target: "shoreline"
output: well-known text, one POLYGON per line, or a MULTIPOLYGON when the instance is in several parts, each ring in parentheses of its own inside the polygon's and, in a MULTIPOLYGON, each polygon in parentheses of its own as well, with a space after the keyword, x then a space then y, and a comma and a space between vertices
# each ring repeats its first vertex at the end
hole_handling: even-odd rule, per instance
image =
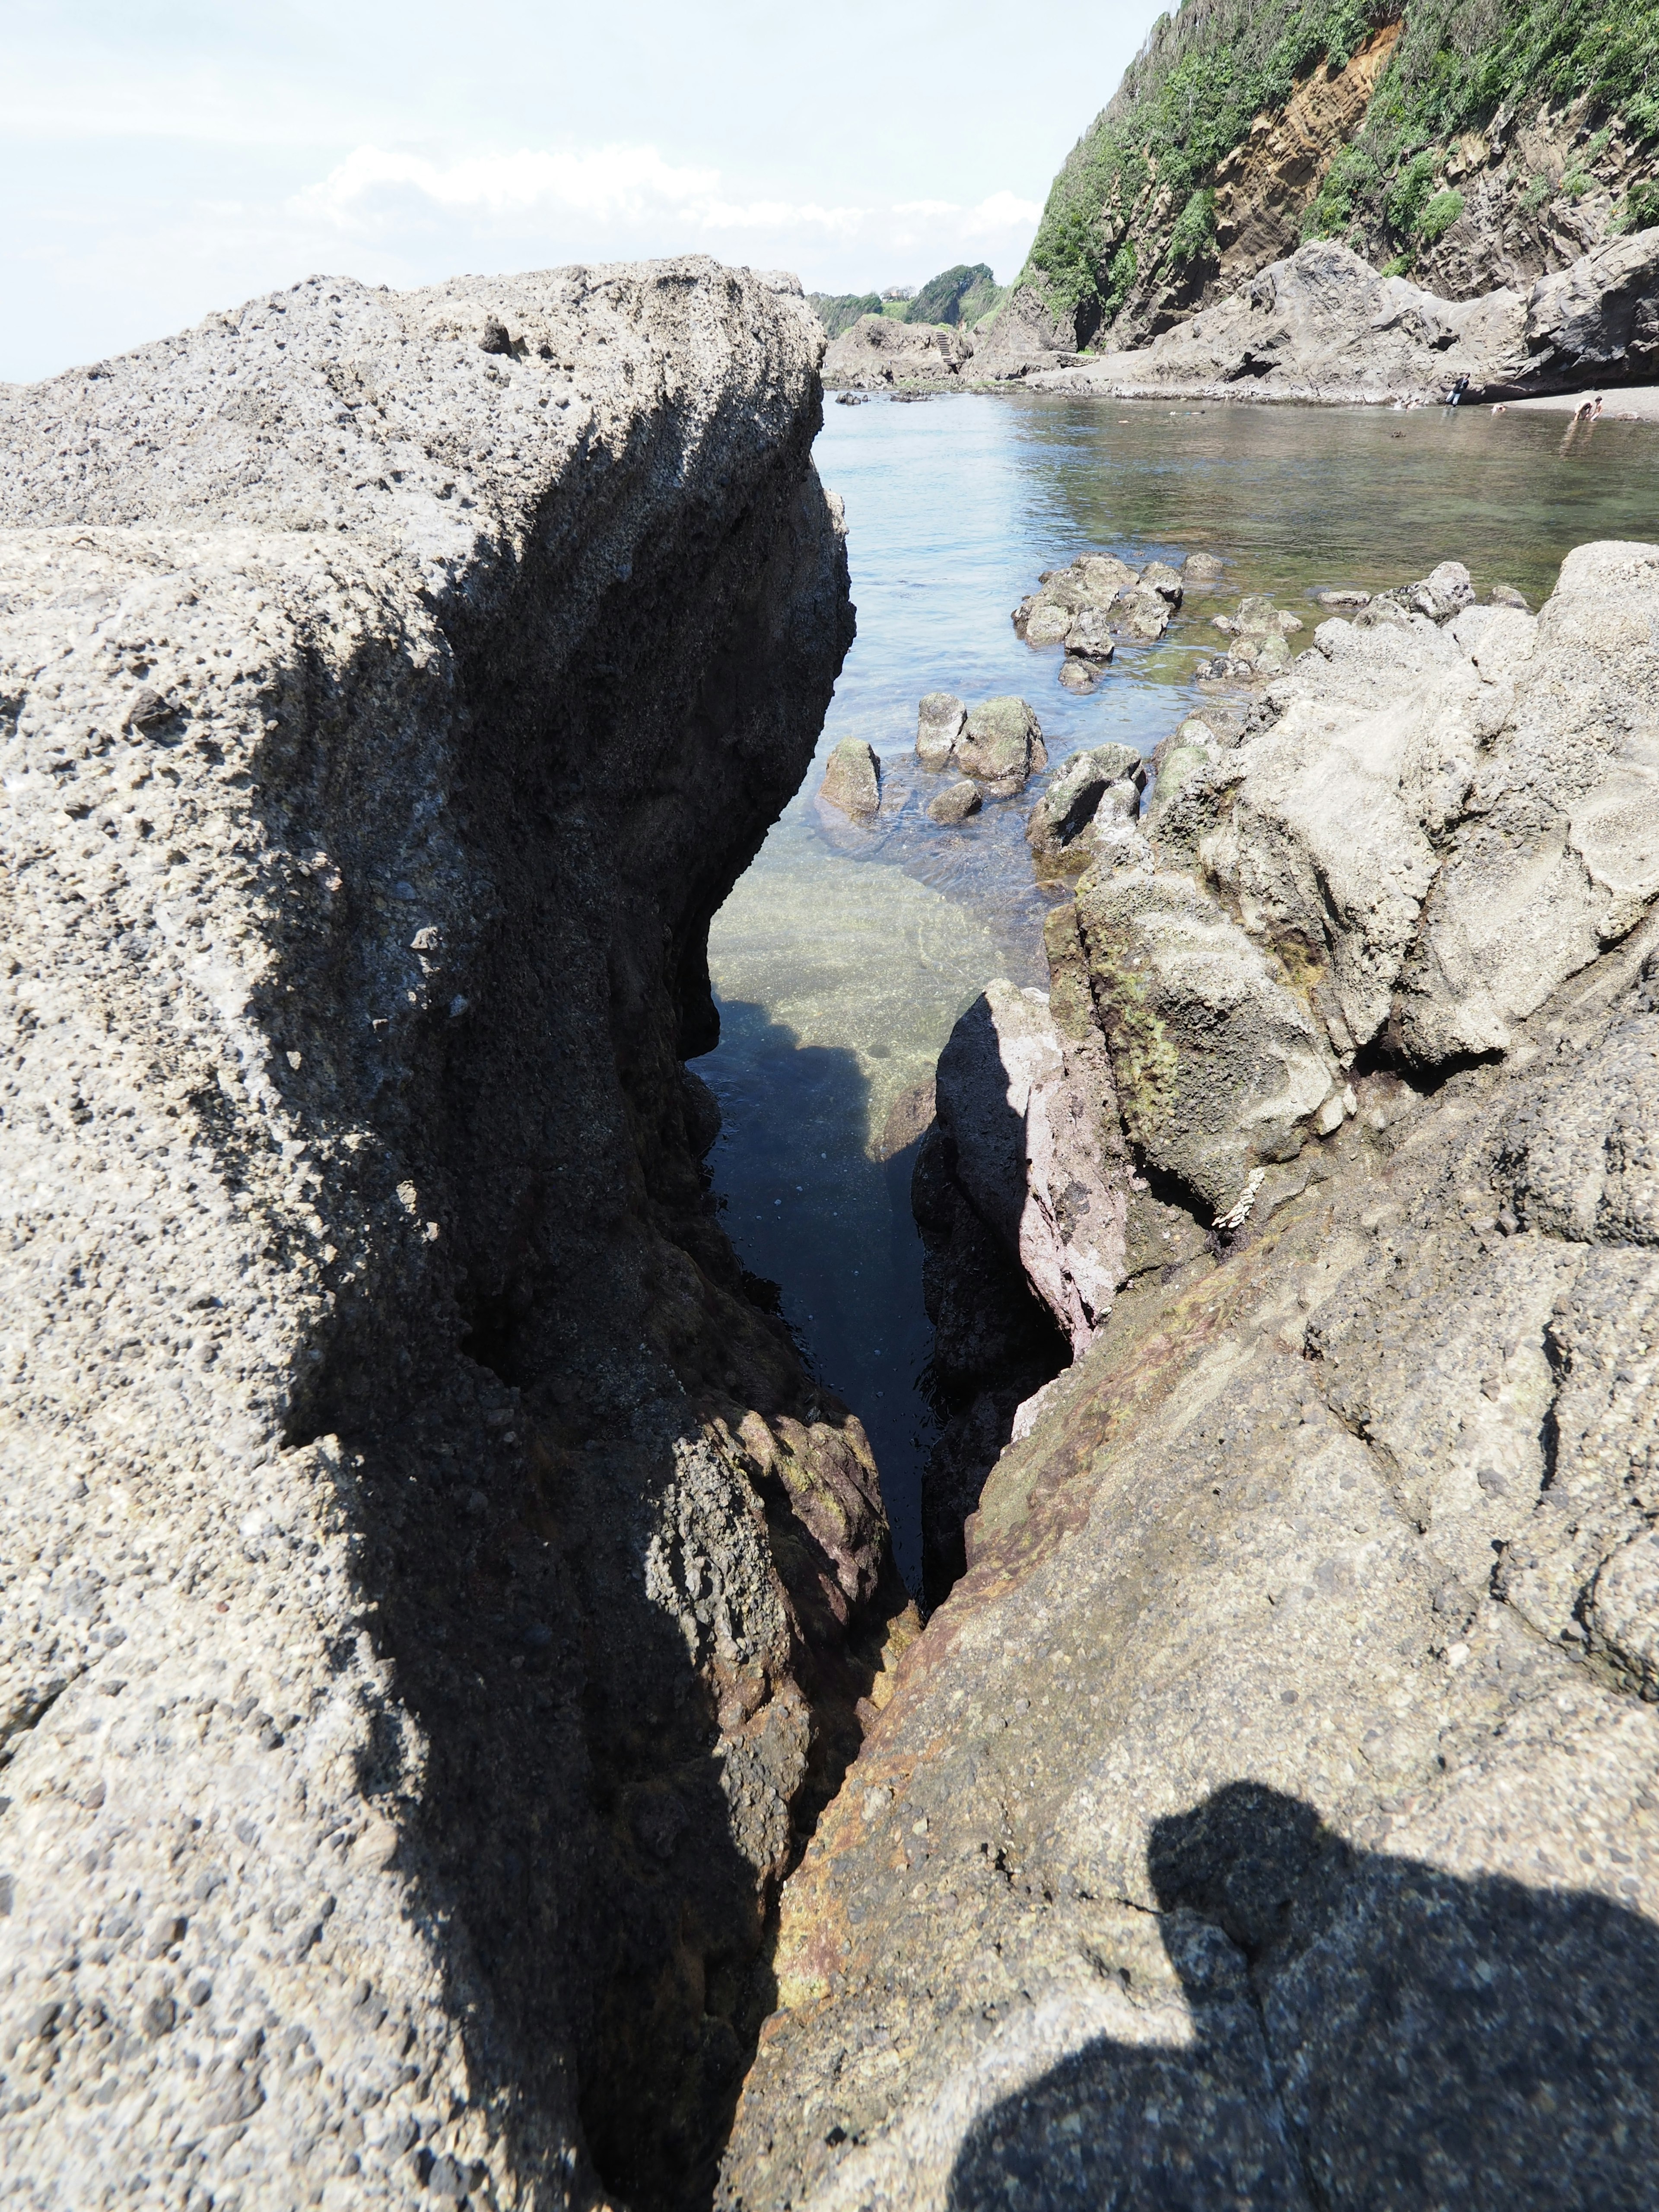
MULTIPOLYGON (((1394 412, 1397 399, 1407 398, 1413 411, 1447 405, 1444 398, 1416 393, 1340 392, 1297 389, 1273 392, 1219 388, 1213 386, 1122 389, 1051 383, 1045 370, 1042 382, 1022 378, 977 380, 914 380, 872 387, 824 382, 825 397, 856 394, 860 399, 889 398, 914 399, 965 393, 996 396, 1024 392, 1126 404, 1171 402, 1223 405, 1354 408, 1394 412)), ((1491 413, 1498 405, 1508 411, 1551 412, 1571 416, 1584 400, 1600 393, 1605 404, 1601 420, 1659 423, 1659 384, 1626 386, 1589 385, 1570 392, 1512 398, 1465 399, 1461 407, 1468 413, 1491 413)))

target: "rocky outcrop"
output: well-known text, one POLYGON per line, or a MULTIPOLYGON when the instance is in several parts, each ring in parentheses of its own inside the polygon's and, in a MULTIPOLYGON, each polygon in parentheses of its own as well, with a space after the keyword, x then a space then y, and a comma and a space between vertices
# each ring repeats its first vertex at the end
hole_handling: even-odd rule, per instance
POLYGON ((1271 2207, 1643 2202, 1658 2150, 1659 1676, 1651 1440, 1659 1415, 1652 1158, 1659 1143, 1659 784, 1654 771, 1659 546, 1581 547, 1541 613, 1465 605, 1449 576, 1418 587, 1443 610, 1329 621, 1238 730, 1186 727, 1176 785, 1049 924, 1054 1020, 1106 1054, 1129 1151, 1096 1155, 1108 1197, 1128 1188, 1121 1285, 1082 1354, 1018 1413, 967 1533, 965 1574, 899 1667, 896 1690, 785 1893, 776 1965, 781 2007, 764 2031, 725 2168, 724 2201, 747 2208, 1164 2203, 1271 2207))
POLYGON ((878 756, 866 741, 850 737, 839 741, 830 752, 819 793, 820 799, 852 815, 872 814, 880 807, 880 768, 878 756))
POLYGON ((1027 702, 1012 696, 988 699, 969 708, 951 694, 928 694, 920 702, 915 751, 921 766, 938 772, 950 768, 981 786, 985 795, 1008 799, 1024 789, 1033 774, 1047 767, 1048 755, 1040 724, 1027 702))
POLYGON ((948 324, 932 325, 913 324, 876 314, 864 314, 832 343, 823 360, 823 377, 828 386, 859 389, 953 386, 960 380, 975 354, 975 341, 969 332, 948 324))
POLYGON ((859 1423, 811 1380, 705 1210, 697 1162, 719 1120, 682 1061, 713 1042, 706 924, 805 771, 852 624, 838 519, 811 470, 821 339, 792 286, 692 260, 386 291, 319 279, 124 358, 0 397, 0 747, 4 799, 5 1792, 0 1805, 0 2156, 20 2202, 298 2204, 692 2203, 703 2194, 765 1984, 753 1978, 774 1890, 852 1749, 892 1600, 878 1478, 859 1423))
POLYGON ((1502 289, 1464 301, 1440 299, 1399 276, 1383 276, 1343 245, 1311 241, 1261 271, 1249 288, 1205 309, 1146 346, 1030 375, 1033 388, 1133 396, 1142 392, 1213 398, 1251 397, 1348 403, 1443 397, 1459 377, 1468 379, 1475 399, 1566 390, 1585 382, 1642 381, 1659 374, 1659 228, 1612 240, 1522 294, 1502 289))
POLYGON ((1160 21, 1055 178, 1025 266, 1016 283, 1006 340, 994 374, 1057 366, 1057 356, 1082 345, 1127 351, 1241 291, 1306 238, 1336 240, 1450 301, 1530 285, 1659 216, 1658 131, 1645 87, 1650 35, 1579 9, 1553 17, 1501 0, 1427 8, 1412 0, 1315 19, 1292 0, 1191 0, 1160 21))

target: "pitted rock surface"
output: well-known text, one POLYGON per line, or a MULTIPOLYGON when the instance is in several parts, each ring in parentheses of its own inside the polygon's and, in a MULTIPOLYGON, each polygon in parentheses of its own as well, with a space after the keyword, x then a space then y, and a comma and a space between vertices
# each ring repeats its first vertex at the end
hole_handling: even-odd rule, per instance
POLYGON ((775 1885, 855 1743, 891 1590, 878 1477, 858 1422, 808 1378, 702 1206, 708 1110, 679 1063, 714 1041, 706 924, 805 771, 852 624, 838 516, 811 471, 821 337, 791 282, 687 261, 458 283, 404 296, 320 279, 121 359, 0 398, 0 775, 3 775, 4 1576, 5 1793, 0 1802, 0 2194, 31 2206, 599 2203, 672 2205, 705 2191, 761 1997, 751 1978, 775 1885))

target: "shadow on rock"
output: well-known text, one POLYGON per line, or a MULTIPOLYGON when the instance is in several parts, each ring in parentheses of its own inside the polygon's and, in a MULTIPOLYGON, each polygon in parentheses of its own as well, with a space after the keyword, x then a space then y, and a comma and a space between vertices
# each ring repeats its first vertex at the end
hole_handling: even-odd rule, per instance
POLYGON ((1168 1950, 1190 2008, 1194 2039, 1185 2046, 1095 2041, 986 2114, 966 2136, 951 2179, 951 2212, 988 2212, 991 2207, 1182 2208, 1504 2208, 1504 2212, 1652 2207, 1659 2162, 1659 1929, 1596 1895, 1530 1888, 1503 1876, 1463 1879, 1419 1862, 1349 1849, 1302 1802, 1257 1784, 1237 1784, 1154 1828, 1148 1857, 1168 1950))

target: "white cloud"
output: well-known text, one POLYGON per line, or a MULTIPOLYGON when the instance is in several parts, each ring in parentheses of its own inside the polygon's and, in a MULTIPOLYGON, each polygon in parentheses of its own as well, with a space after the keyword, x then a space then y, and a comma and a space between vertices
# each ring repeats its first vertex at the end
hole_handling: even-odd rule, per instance
POLYGON ((717 169, 669 163, 653 147, 622 145, 562 153, 529 149, 438 161, 422 155, 364 144, 291 201, 295 213, 362 238, 386 229, 413 198, 447 215, 509 224, 576 216, 603 223, 641 227, 671 216, 682 226, 706 235, 763 233, 773 239, 871 240, 918 246, 931 237, 1000 238, 1035 227, 1041 209, 1007 191, 994 193, 974 208, 936 198, 902 202, 885 208, 732 197, 717 169))
POLYGON ((718 171, 669 164, 653 148, 611 147, 581 152, 521 151, 463 159, 446 165, 416 155, 364 146, 355 150, 320 182, 296 196, 301 210, 329 217, 344 228, 359 227, 371 214, 370 204, 384 194, 410 191, 450 211, 480 211, 497 216, 553 207, 600 218, 636 218, 665 208, 685 210, 708 204, 720 184, 718 171))

